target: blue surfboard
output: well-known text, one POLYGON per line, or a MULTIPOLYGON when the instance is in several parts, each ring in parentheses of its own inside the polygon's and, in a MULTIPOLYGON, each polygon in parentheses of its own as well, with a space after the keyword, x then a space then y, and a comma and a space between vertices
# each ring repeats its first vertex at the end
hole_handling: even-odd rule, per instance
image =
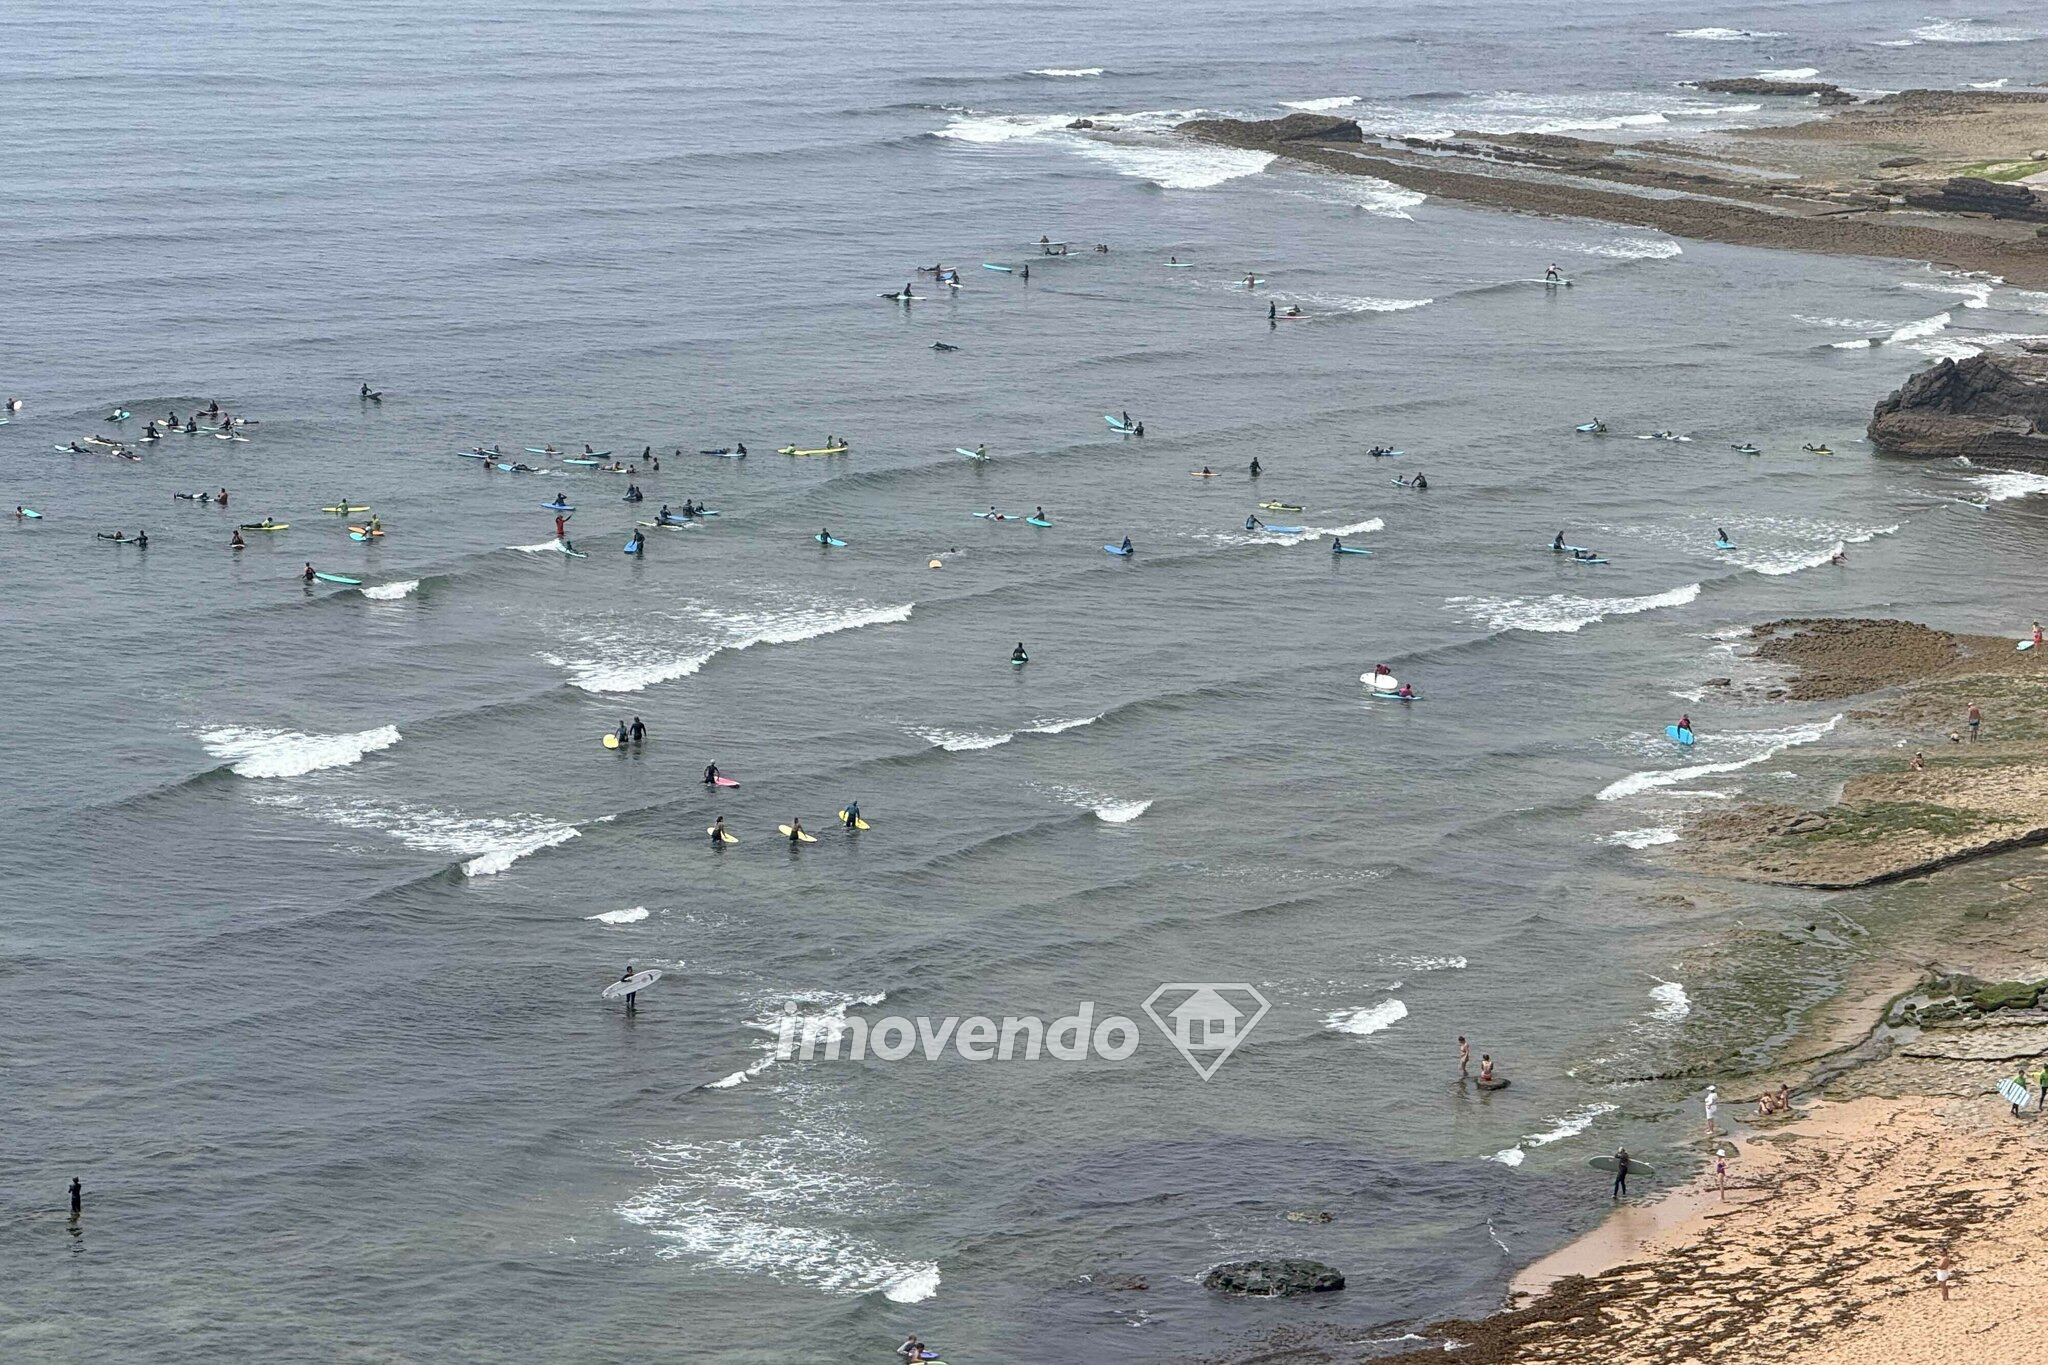
POLYGON ((1678 743, 1685 746, 1691 746, 1696 739, 1691 729, 1684 729, 1674 724, 1666 726, 1666 733, 1669 738, 1678 743))

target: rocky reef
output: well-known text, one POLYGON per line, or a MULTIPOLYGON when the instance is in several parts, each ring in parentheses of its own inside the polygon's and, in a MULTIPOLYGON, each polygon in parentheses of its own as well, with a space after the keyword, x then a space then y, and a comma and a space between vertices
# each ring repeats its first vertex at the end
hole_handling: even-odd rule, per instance
POLYGON ((2048 461, 2048 354, 2024 346, 1997 347, 1959 361, 1946 358, 1913 376, 1876 405, 1867 433, 1874 446, 1885 453, 1948 458, 1961 455, 1975 459, 2048 461))

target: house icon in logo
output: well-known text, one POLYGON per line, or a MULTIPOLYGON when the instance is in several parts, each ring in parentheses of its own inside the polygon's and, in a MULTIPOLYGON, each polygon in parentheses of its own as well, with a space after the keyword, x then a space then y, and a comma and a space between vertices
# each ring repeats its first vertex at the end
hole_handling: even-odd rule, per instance
POLYGON ((1242 1042, 1271 1006, 1264 996, 1248 983, 1168 983, 1156 989, 1143 1005, 1144 1011, 1205 1082, 1242 1042), (1178 1000, 1162 1015, 1157 1006, 1169 996, 1178 1000))

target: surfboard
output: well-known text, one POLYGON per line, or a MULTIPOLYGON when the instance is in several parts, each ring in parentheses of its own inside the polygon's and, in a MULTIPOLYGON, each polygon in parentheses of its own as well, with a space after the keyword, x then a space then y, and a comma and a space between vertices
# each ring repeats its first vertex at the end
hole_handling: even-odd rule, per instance
POLYGON ((1607 559, 1599 557, 1587 557, 1573 556, 1567 562, 1583 565, 1602 566, 1610 564, 1607 559))
POLYGON ((582 558, 588 558, 585 553, 571 548, 560 542, 556 542, 556 547, 565 555, 569 557, 582 558))
POLYGON ((348 586, 361 586, 361 579, 339 574, 316 571, 314 577, 321 581, 348 586))
POLYGON ((1267 532, 1284 535, 1299 535, 1306 533, 1306 528, 1301 526, 1284 526, 1267 524, 1262 529, 1267 532))
POLYGON ((1369 548, 1333 545, 1333 553, 1337 554, 1369 556, 1373 553, 1369 548))
POLYGON ((1174 261, 1166 264, 1166 268, 1178 268, 1180 269, 1193 268, 1194 263, 1185 263, 1174 261))
POLYGON ((1237 281, 1238 286, 1248 287, 1252 285, 1263 284, 1267 282, 1263 277, 1252 277, 1249 281, 1237 281))
POLYGON ((1106 552, 1112 555, 1122 557, 1129 557, 1133 551, 1125 549, 1119 545, 1104 545, 1103 547, 1106 552))
MULTIPOLYGON (((1590 1167, 1611 1173, 1617 1169, 1617 1162, 1613 1156, 1602 1156, 1589 1159, 1587 1163, 1590 1167)), ((1631 1156, 1629 1164, 1629 1175, 1651 1176, 1655 1174, 1655 1169, 1631 1156)))
POLYGON ((740 841, 728 830, 721 830, 716 826, 706 828, 707 835, 715 835, 725 844, 735 844, 740 841))
POLYGON ((803 843, 814 843, 818 840, 808 833, 794 831, 792 826, 785 824, 778 827, 779 832, 786 838, 795 833, 795 841, 803 843))
POLYGON ((642 542, 635 540, 629 540, 622 548, 622 553, 633 554, 640 554, 642 542))
POLYGON ((989 457, 977 451, 956 447, 956 453, 961 456, 969 459, 980 460, 984 460, 989 457))
POLYGON ((23 507, 20 514, 23 519, 43 519, 43 514, 36 510, 23 507))
POLYGON ((1053 525, 1049 520, 1036 516, 1026 517, 1027 523, 1044 528, 1053 525))
POLYGON ((617 734, 613 732, 607 732, 601 739, 603 746, 609 749, 617 749, 621 747, 617 734))
POLYGON ((371 537, 367 534, 359 530, 351 529, 348 533, 350 540, 358 542, 367 542, 371 537))
POLYGON ((1105 414, 1104 419, 1109 426, 1118 431, 1128 432, 1135 430, 1135 423, 1127 427, 1117 416, 1105 414))
POLYGON ((1738 547, 1733 543, 1724 539, 1717 539, 1714 546, 1718 550, 1731 550, 1738 547))
POLYGON ((547 510, 558 512, 572 512, 576 510, 575 506, 561 503, 549 503, 541 505, 547 510))
POLYGON ((1579 433, 1596 434, 1601 432, 1602 428, 1596 423, 1585 423, 1575 426, 1574 430, 1579 433))
POLYGON ((598 459, 592 458, 585 459, 569 458, 561 461, 564 465, 587 466, 594 466, 602 462, 598 459))
POLYGON ((735 780, 720 774, 712 779, 712 785, 720 787, 736 787, 740 784, 735 780))
POLYGON ((1359 675, 1359 680, 1373 690, 1391 693, 1396 691, 1400 685, 1398 678, 1390 674, 1378 674, 1368 671, 1359 675))
POLYGON ((1029 663, 1028 654, 1026 657, 1020 658, 1012 656, 1008 661, 1014 666, 1021 666, 1029 663))
POLYGON ((1258 504, 1260 510, 1287 511, 1300 511, 1305 510, 1305 506, 1299 505, 1287 504, 1275 501, 1265 501, 1258 504))
POLYGON ((1408 452, 1401 449, 1392 449, 1366 452, 1374 458, 1389 458, 1403 456, 1408 452))
POLYGON ((1205 469, 1203 470, 1190 471, 1191 476, 1199 478, 1211 478, 1219 476, 1215 471, 1205 469))
POLYGON ((845 547, 847 543, 843 539, 827 536, 822 533, 813 537, 814 542, 831 547, 845 547))
POLYGON ((1012 267, 1005 265, 983 262, 981 268, 991 271, 1003 273, 1014 273, 1012 267))
POLYGON ((541 448, 527 447, 523 449, 528 453, 532 453, 546 456, 560 453, 552 448, 541 448))
POLYGON ((659 969, 650 969, 636 973, 629 977, 612 983, 604 988, 601 995, 606 999, 620 999, 627 995, 647 988, 659 980, 663 974, 659 969))
POLYGON ((1677 725, 1673 724, 1665 726, 1665 731, 1668 737, 1675 742, 1685 746, 1691 746, 1695 741, 1694 733, 1689 729, 1682 728, 1677 725))
MULTIPOLYGON (((856 816, 852 825, 857 830, 868 830, 870 826, 863 817, 856 816)), ((846 825, 846 810, 841 810, 836 814, 842 826, 846 825)))
POLYGON ((238 529, 246 531, 277 532, 288 528, 289 523, 246 523, 240 525, 238 529))
POLYGON ((2013 1078, 2004 1078, 1998 1084, 1998 1090, 2001 1096, 2011 1104, 2023 1107, 2030 1101, 2030 1093, 2025 1085, 2013 1078))
MULTIPOLYGON (((2030 638, 2024 640, 2018 641, 2016 645, 2016 650, 2023 652, 2034 648, 2034 641, 2030 638)), ((32 513, 28 515, 37 515, 32 513)))
POLYGON ((335 505, 320 508, 322 512, 333 514, 345 514, 371 510, 369 506, 349 505, 345 506, 335 505))

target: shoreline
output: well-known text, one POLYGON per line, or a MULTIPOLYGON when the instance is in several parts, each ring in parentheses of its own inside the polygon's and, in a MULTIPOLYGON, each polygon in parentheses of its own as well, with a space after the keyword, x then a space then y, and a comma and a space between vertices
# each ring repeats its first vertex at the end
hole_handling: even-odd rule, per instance
POLYGON ((1551 216, 1578 217, 1733 245, 1924 261, 1949 269, 1995 274, 2019 286, 2048 287, 2048 198, 2021 180, 2048 190, 2048 161, 2033 175, 2032 152, 2048 148, 2048 93, 1909 91, 1864 104, 1834 107, 1809 121, 1699 135, 1686 141, 1604 142, 1557 135, 1456 132, 1448 139, 1379 135, 1350 120, 1309 114, 1264 121, 1196 120, 1176 130, 1198 140, 1273 154, 1295 165, 1383 180, 1403 188, 1474 206, 1551 216))

